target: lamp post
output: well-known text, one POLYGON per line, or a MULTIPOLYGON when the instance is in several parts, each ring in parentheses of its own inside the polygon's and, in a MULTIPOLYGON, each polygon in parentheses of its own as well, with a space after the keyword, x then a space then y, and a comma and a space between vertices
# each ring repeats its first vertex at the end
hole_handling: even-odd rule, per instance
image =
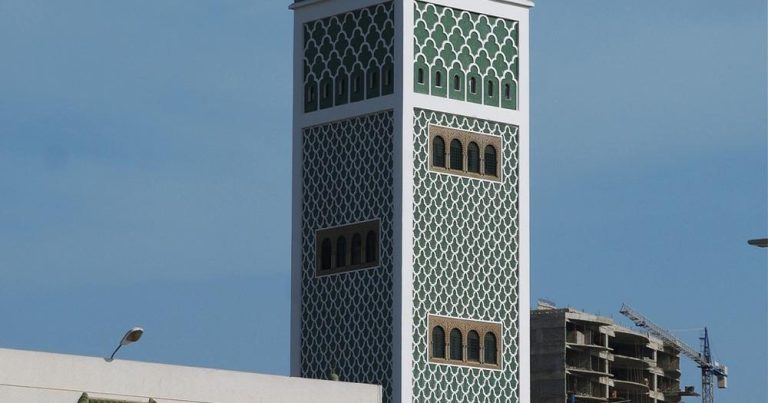
POLYGON ((117 352, 121 347, 135 342, 139 340, 143 334, 144 330, 140 327, 135 327, 126 332, 126 333, 123 337, 118 345, 109 358, 106 359, 107 362, 111 362, 117 352))
POLYGON ((768 238, 763 238, 759 239, 754 239, 748 240, 748 244, 753 246, 765 248, 768 247, 768 238))

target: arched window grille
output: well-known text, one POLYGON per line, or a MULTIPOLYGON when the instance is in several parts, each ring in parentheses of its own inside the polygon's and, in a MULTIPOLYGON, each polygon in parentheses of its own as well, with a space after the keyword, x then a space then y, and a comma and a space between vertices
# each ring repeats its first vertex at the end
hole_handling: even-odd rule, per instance
POLYGON ((433 140, 433 153, 432 158, 433 166, 438 167, 445 167, 445 143, 442 137, 436 136, 433 140))
POLYGON ((451 329, 450 338, 450 360, 463 360, 463 356, 462 333, 458 328, 451 329))
POLYGON ((341 96, 344 94, 345 88, 345 84, 346 80, 344 78, 340 78, 338 82, 337 91, 338 91, 338 95, 341 96))
POLYGON ((442 85, 442 78, 441 71, 440 73, 439 71, 435 73, 435 85, 439 87, 443 86, 442 85))
POLYGON ((454 90, 459 91, 460 89, 460 79, 459 75, 455 75, 454 78, 454 90))
POLYGON ((378 246, 378 242, 377 235, 375 231, 369 231, 366 236, 365 255, 365 259, 366 263, 376 262, 377 258, 378 246))
POLYGON ((375 89, 378 85, 378 74, 376 71, 372 71, 370 75, 370 89, 375 89))
POLYGON ((479 147, 475 142, 471 142, 468 146, 467 151, 467 167, 469 172, 480 173, 480 164, 479 147))
POLYGON ((323 84, 322 97, 323 99, 327 99, 329 97, 330 93, 330 84, 331 83, 327 82, 323 84))
POLYGON ((487 332, 484 337, 484 362, 487 364, 497 364, 497 340, 496 335, 492 332, 487 332))
POLYGON ((417 72, 417 80, 419 84, 423 84, 424 82, 424 70, 421 68, 419 68, 417 72))
POLYGON ((472 330, 467 333, 467 360, 469 361, 480 362, 480 340, 479 335, 476 331, 472 330))
POLYGON ((494 86, 492 81, 488 81, 488 91, 487 95, 492 97, 494 94, 494 86))
POLYGON ((484 157, 485 161, 484 162, 485 167, 484 173, 485 175, 498 176, 497 167, 497 156, 496 149, 491 145, 485 146, 484 157))
POLYGON ((476 79, 473 77, 471 77, 469 81, 470 92, 473 94, 476 94, 477 90, 476 85, 476 79))
POLYGON ((325 239, 322 243, 321 248, 321 270, 331 270, 332 266, 332 244, 329 239, 325 239))
POLYGON ((450 169, 463 170, 463 148, 461 142, 457 139, 451 140, 450 149, 450 169))
POLYGON ((352 238, 351 243, 351 265, 357 265, 361 263, 362 245, 361 235, 359 233, 355 233, 352 238))
POLYGON ((505 98, 508 100, 512 99, 511 98, 511 88, 510 84, 505 84, 504 93, 505 91, 505 98))
POLYGON ((347 245, 346 239, 344 236, 340 236, 337 240, 336 257, 336 268, 347 266, 347 261, 346 257, 347 245))
POLYGON ((432 357, 444 359, 445 357, 445 334, 444 330, 441 326, 437 326, 433 328, 432 335, 432 357))

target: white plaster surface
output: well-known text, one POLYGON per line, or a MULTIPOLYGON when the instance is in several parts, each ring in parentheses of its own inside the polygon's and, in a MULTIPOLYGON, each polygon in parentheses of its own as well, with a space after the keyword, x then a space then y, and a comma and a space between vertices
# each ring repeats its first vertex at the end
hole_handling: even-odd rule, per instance
POLYGON ((92 397, 118 399, 141 402, 152 398, 159 403, 172 402, 197 402, 316 403, 320 402, 349 403, 381 403, 381 386, 306 379, 250 373, 119 360, 108 362, 103 358, 0 349, 0 402, 28 403, 76 403, 84 391, 92 397))

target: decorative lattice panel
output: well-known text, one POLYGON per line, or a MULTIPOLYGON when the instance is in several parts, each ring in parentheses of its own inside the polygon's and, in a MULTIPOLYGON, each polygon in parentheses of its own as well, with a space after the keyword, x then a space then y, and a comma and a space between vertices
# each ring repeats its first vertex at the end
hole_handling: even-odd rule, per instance
POLYGON ((423 2, 415 2, 414 13, 414 54, 415 58, 414 87, 415 92, 517 110, 518 92, 518 22, 484 15, 423 2))
POLYGON ((333 368, 343 381, 378 384, 383 385, 386 402, 391 399, 392 322, 392 303, 393 171, 393 113, 389 111, 309 128, 303 130, 302 213, 302 273, 301 372, 304 377, 327 379, 333 368), (380 219, 380 265, 373 268, 319 277, 315 277, 315 232, 320 229, 375 219, 380 219))
POLYGON ((426 110, 415 109, 414 121, 414 180, 413 343, 413 390, 414 402, 517 402, 519 394, 518 351, 518 247, 519 243, 518 194, 518 130, 516 126, 426 110), (498 322, 502 323, 503 366, 501 371, 428 363, 428 338, 427 320, 429 314, 498 322), (428 169, 428 126, 432 124, 502 137, 503 183, 433 172, 428 169))
POLYGON ((304 111, 308 112, 372 98, 393 93, 394 86, 394 66, 393 62, 394 42, 394 7, 392 1, 310 22, 304 24, 304 111))

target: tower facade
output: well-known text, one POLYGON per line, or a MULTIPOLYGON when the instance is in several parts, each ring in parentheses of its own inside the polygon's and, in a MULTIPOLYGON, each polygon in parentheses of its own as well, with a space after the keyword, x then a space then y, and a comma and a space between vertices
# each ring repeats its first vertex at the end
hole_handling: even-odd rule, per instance
POLYGON ((529 402, 528 309, 529 226, 528 221, 528 12, 533 3, 523 0, 302 0, 294 3, 294 76, 292 298, 291 369, 294 376, 326 379, 336 375, 343 381, 382 384, 385 402, 529 402))

